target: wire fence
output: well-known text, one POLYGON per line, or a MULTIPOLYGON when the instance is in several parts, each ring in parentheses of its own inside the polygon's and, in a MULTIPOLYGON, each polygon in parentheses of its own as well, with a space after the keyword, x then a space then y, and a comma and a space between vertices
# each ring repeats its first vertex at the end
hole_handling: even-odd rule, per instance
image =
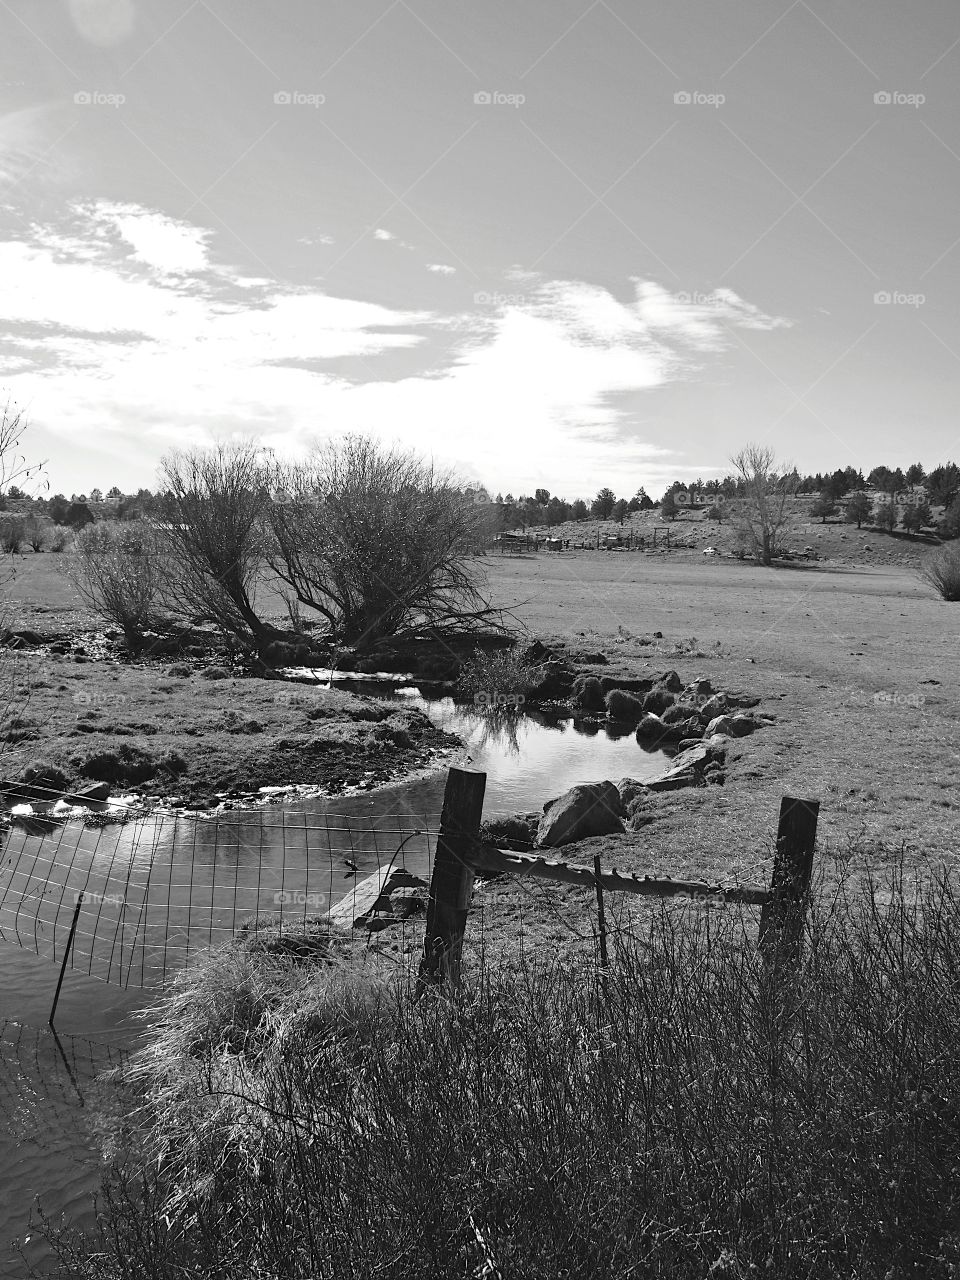
POLYGON ((300 930, 357 894, 359 885, 373 873, 403 867, 428 883, 439 821, 435 815, 292 812, 278 807, 202 818, 191 815, 158 814, 95 827, 74 819, 16 823, 0 835, 0 939, 61 963, 75 913, 78 919, 68 962, 71 969, 123 987, 160 987, 207 949, 241 932, 300 930))

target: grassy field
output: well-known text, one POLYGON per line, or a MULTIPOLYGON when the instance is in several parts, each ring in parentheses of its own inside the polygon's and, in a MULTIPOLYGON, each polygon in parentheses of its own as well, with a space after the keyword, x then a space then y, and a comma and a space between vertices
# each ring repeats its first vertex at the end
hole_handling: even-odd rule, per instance
MULTIPOLYGON (((881 871, 904 855, 908 866, 924 873, 945 862, 957 865, 960 848, 960 728, 956 692, 960 675, 959 614, 906 570, 812 566, 767 569, 733 560, 677 556, 615 555, 601 552, 490 558, 490 581, 495 597, 536 634, 606 652, 611 662, 596 673, 648 675, 675 668, 685 682, 706 675, 715 687, 760 696, 760 710, 776 717, 776 724, 730 744, 725 786, 660 793, 647 802, 652 823, 633 835, 592 839, 566 851, 572 860, 588 861, 599 851, 606 865, 736 882, 769 883, 779 802, 784 794, 821 801, 817 872, 827 886, 852 865, 881 871)), ((484 946, 513 946, 521 928, 532 945, 568 946, 593 945, 584 924, 595 911, 588 894, 552 885, 518 893, 481 889, 484 946)), ((612 900, 626 912, 645 909, 612 900)))

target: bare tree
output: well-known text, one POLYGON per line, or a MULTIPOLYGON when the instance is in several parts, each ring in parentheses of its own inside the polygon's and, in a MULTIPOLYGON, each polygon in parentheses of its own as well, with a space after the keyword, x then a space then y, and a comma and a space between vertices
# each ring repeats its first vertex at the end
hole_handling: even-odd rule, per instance
POLYGON ((265 562, 267 536, 266 513, 270 504, 266 481, 266 461, 261 447, 248 441, 173 453, 162 459, 161 474, 166 487, 165 518, 158 526, 168 561, 164 593, 169 606, 192 619, 209 620, 249 646, 260 650, 270 633, 255 611, 256 590, 265 562))
POLYGON ((786 501, 796 491, 798 476, 792 465, 779 464, 771 447, 750 443, 732 458, 743 490, 743 497, 737 505, 736 512, 742 532, 758 562, 767 565, 771 564, 779 549, 779 536, 786 520, 786 501))
POLYGON ((442 631, 493 622, 500 617, 483 596, 479 584, 481 572, 472 555, 478 544, 484 509, 455 485, 453 478, 412 454, 386 448, 363 437, 353 436, 316 448, 307 463, 277 466, 270 523, 275 537, 269 563, 300 603, 320 613, 340 642, 362 647, 421 628, 442 631))
POLYGON ((120 524, 101 522, 90 525, 78 534, 73 552, 59 564, 89 607, 122 630, 127 648, 133 655, 141 651, 144 641, 144 633, 156 623, 161 580, 161 562, 156 531, 151 525, 143 521, 120 524))

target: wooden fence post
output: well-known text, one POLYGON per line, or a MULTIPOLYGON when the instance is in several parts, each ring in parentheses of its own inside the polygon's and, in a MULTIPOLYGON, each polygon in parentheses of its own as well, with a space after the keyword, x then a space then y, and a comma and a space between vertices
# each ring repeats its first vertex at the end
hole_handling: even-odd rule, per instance
POLYGON ((486 780, 485 773, 450 768, 446 784, 438 839, 428 900, 424 952, 419 971, 418 987, 447 983, 455 987, 459 982, 462 945, 474 879, 470 856, 479 834, 486 780))
POLYGON ((769 901, 762 906, 759 933, 759 947, 765 958, 794 960, 799 957, 809 888, 811 880, 819 809, 819 801, 783 797, 780 809, 774 867, 769 901))

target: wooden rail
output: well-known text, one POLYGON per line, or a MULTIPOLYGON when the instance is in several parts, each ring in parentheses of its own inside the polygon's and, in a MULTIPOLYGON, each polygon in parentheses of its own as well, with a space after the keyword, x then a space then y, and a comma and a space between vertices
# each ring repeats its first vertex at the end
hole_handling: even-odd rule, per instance
POLYGON ((750 885, 729 887, 662 876, 638 875, 584 865, 502 850, 478 839, 486 777, 480 773, 451 768, 445 792, 441 825, 428 901, 424 952, 420 967, 420 987, 440 983, 458 984, 461 953, 475 873, 481 871, 539 878, 604 890, 660 897, 682 897, 705 904, 722 902, 761 906, 759 947, 765 961, 774 965, 799 959, 812 872, 819 802, 784 796, 780 810, 772 882, 769 889, 750 885))

